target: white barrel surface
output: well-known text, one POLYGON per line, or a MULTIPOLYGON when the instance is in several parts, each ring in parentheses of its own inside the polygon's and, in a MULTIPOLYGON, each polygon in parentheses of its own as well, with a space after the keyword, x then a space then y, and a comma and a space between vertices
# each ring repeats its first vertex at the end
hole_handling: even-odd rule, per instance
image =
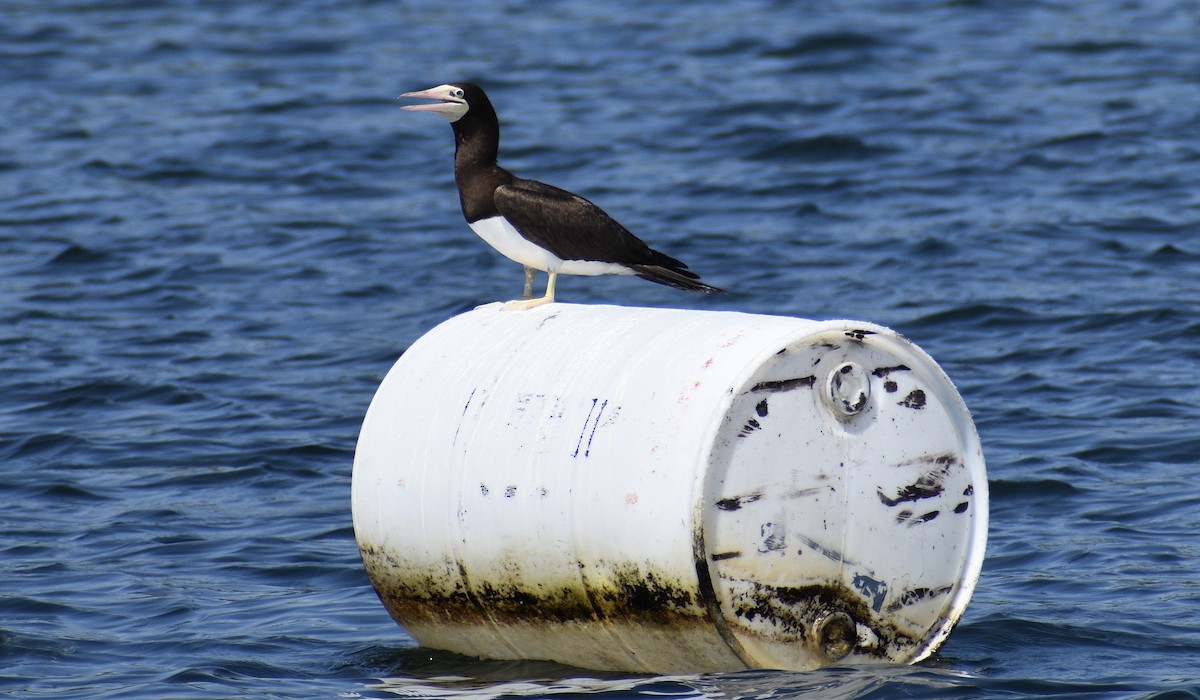
POLYGON ((969 601, 982 565, 987 531, 987 482, 982 451, 969 413, 949 379, 922 350, 887 328, 855 321, 824 321, 735 313, 556 304, 523 311, 483 307, 443 322, 410 346, 384 379, 365 417, 355 455, 352 492, 354 528, 367 572, 389 614, 422 645, 487 658, 546 659, 588 668, 661 673, 770 668, 804 670, 834 663, 914 662, 930 654, 948 635, 969 601))

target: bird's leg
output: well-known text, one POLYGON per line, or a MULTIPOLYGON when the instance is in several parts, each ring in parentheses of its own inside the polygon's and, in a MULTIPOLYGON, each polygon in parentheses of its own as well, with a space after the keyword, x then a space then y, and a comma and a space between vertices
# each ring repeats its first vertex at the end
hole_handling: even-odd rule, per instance
POLYGON ((532 298, 535 275, 536 269, 529 266, 524 266, 525 279, 522 299, 528 299, 532 298))
POLYGON ((503 308, 508 309, 528 309, 554 302, 555 292, 555 287, 558 273, 552 271, 548 273, 548 281, 545 296, 535 299, 525 299, 510 301, 505 303, 503 308))

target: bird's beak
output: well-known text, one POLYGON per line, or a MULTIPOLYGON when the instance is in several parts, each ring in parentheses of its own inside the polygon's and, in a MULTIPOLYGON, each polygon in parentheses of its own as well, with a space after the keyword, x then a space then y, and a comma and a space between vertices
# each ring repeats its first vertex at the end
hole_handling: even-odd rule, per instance
POLYGON ((451 122, 456 121, 466 114, 469 107, 463 96, 463 89, 452 85, 441 85, 436 87, 421 91, 404 93, 399 97, 406 98, 437 100, 436 104, 405 105, 402 109, 410 111, 430 112, 439 115, 451 122))

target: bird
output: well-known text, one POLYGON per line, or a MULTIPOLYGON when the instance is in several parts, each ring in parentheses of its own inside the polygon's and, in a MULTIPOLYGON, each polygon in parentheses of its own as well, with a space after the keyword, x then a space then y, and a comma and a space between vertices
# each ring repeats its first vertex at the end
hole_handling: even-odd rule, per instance
POLYGON ((437 114, 450 122, 455 138, 454 172, 463 215, 474 232, 504 256, 525 266, 525 285, 522 299, 504 303, 505 308, 529 309, 554 301, 557 275, 631 275, 679 289, 711 293, 724 291, 704 282, 681 261, 653 249, 592 202, 571 192, 535 180, 520 178, 498 165, 499 121, 488 96, 476 83, 457 82, 403 94, 399 97, 434 101, 404 106, 404 110, 437 114), (548 278, 544 296, 532 299, 535 271, 547 272, 548 278))

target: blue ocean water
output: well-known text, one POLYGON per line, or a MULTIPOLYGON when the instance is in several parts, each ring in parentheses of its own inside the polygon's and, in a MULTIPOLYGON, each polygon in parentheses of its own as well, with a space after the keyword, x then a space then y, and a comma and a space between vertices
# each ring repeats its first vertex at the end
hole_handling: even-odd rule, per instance
POLYGON ((1013 696, 1200 697, 1200 387, 1200 6, 1190 0, 881 2, 493 2, 0 0, 0 648, 0 690, 13 697, 539 697, 824 698, 1013 696), (919 665, 657 678, 596 673, 544 663, 483 662, 417 647, 385 614, 363 572, 350 527, 349 481, 357 429, 378 382, 409 343, 453 313, 520 294, 521 270, 480 243, 461 220, 452 178, 450 131, 440 119, 397 111, 398 93, 468 79, 486 87, 503 119, 502 162, 515 171, 585 194, 655 246, 686 261, 728 295, 697 296, 627 278, 564 278, 559 299, 867 320, 896 328, 933 355, 956 383, 978 423, 991 478, 992 526, 984 573, 962 623, 935 657, 919 665))

